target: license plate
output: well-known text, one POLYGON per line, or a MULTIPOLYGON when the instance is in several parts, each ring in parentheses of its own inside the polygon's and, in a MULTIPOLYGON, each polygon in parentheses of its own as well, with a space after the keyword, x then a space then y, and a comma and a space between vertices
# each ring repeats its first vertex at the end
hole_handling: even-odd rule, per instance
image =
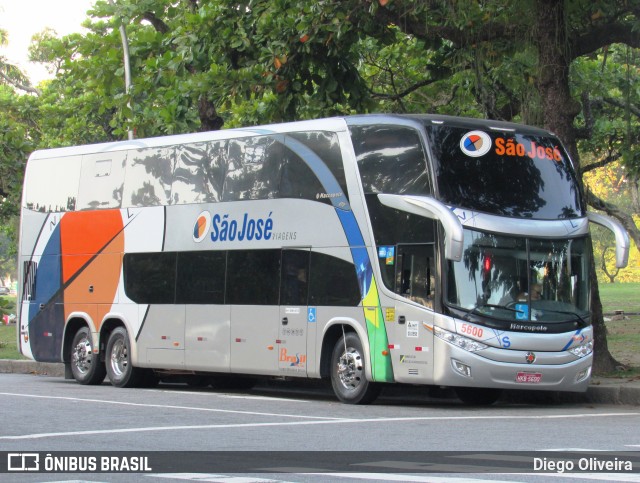
POLYGON ((516 378, 516 383, 524 383, 535 384, 540 383, 542 378, 542 374, 540 373, 518 372, 516 378))

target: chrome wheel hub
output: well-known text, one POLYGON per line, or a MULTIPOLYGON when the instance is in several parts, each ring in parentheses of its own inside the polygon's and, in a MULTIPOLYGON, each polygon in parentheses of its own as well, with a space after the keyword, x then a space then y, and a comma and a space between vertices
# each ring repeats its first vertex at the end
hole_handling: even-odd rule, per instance
POLYGON ((88 338, 84 338, 75 346, 72 355, 72 362, 78 371, 82 374, 86 374, 90 370, 92 362, 93 357, 92 348, 91 344, 88 338))
POLYGON ((346 388, 350 390, 356 389, 360 384, 364 377, 363 371, 364 367, 362 361, 362 356, 354 347, 349 347, 341 356, 338 362, 337 375, 342 385, 346 388))
POLYGON ((116 376, 122 376, 126 372, 128 365, 128 354, 126 346, 124 340, 119 340, 114 343, 110 357, 110 363, 112 371, 116 376))

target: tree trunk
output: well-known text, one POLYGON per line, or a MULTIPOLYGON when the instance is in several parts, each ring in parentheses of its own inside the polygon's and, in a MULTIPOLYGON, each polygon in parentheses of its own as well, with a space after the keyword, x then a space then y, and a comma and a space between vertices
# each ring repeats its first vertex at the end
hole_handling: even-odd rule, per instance
MULTIPOLYGON (((556 0, 537 0, 537 17, 535 29, 533 33, 538 51, 539 71, 538 87, 540 91, 545 127, 556 134, 564 144, 573 160, 578 171, 578 179, 582 180, 582 176, 574 126, 574 120, 580 111, 580 104, 570 96, 569 79, 570 56, 567 50, 568 46, 565 18, 565 2, 556 0)), ((611 372, 618 364, 609 352, 606 337, 606 328, 604 324, 602 305, 600 298, 594 261, 592 256, 590 269, 592 322, 594 333, 594 360, 593 369, 595 373, 611 372)), ((587 199, 582 199, 585 207, 587 199)))
POLYGON ((602 374, 612 372, 621 364, 617 362, 609 352, 607 340, 607 330, 604 321, 602 304, 600 299, 595 268, 595 264, 593 262, 590 269, 591 289, 591 303, 592 319, 594 334, 594 353, 593 372, 596 374, 602 374))

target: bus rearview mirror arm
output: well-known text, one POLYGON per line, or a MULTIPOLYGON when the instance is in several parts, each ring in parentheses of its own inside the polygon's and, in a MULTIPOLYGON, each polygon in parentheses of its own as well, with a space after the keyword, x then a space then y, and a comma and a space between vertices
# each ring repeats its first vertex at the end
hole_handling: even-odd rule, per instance
POLYGON ((623 226, 609 217, 597 213, 589 212, 587 214, 589 221, 595 223, 608 229, 613 232, 616 242, 616 268, 626 268, 628 261, 630 246, 630 240, 628 235, 623 226))
POLYGON ((460 261, 462 258, 464 234, 462 225, 459 219, 447 206, 439 201, 427 196, 413 196, 382 194, 378 194, 378 198, 383 205, 402 211, 437 220, 442 223, 445 233, 445 258, 454 261, 460 261))

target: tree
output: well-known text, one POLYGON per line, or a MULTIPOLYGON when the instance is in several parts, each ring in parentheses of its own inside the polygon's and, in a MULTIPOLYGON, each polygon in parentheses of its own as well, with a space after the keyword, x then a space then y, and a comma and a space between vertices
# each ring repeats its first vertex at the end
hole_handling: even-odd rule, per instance
MULTIPOLYGON (((19 68, 9 62, 5 57, 0 55, 0 85, 8 85, 26 92, 34 93, 38 94, 38 90, 32 87, 27 77, 21 72, 19 68)), ((7 30, 0 29, 0 47, 7 45, 9 41, 7 30)))
MULTIPOLYGON (((493 2, 489 5, 466 3, 463 9, 447 2, 427 2, 397 1, 375 11, 380 19, 397 25, 406 33, 431 42, 443 37, 461 49, 482 50, 493 48, 499 43, 512 43, 502 52, 507 53, 512 49, 533 52, 536 57, 535 70, 530 72, 534 77, 539 96, 542 125, 557 134, 565 144, 580 172, 581 165, 578 147, 580 133, 575 121, 583 108, 571 93, 570 68, 575 60, 619 42, 633 48, 640 48, 640 37, 637 33, 640 23, 640 1, 595 2, 582 0, 578 1, 537 0, 533 2, 493 2)), ((592 308, 595 337, 594 371, 604 372, 614 369, 617 363, 608 351, 595 269, 592 263, 592 308)), ((630 216, 604 204, 598 204, 598 208, 619 219, 630 232, 639 248, 638 230, 630 216)), ((594 197, 587 197, 590 202, 595 202, 594 197)))
MULTIPOLYGON (((640 19, 635 14, 640 11, 640 5, 636 2, 615 3, 615 10, 610 4, 601 6, 602 20, 595 25, 586 22, 579 26, 584 28, 571 31, 566 28, 567 4, 550 0, 538 0, 538 31, 541 32, 537 42, 541 65, 540 88, 546 127, 556 132, 567 145, 579 169, 581 165, 577 145, 578 131, 573 123, 580 112, 580 106, 570 93, 569 74, 571 61, 582 55, 590 54, 613 43, 622 42, 636 48, 640 47, 640 38, 635 31, 640 19)), ((594 370, 602 372, 610 371, 618 365, 608 350, 595 268, 592 263, 591 275, 592 285, 592 307, 595 337, 595 350, 594 370)), ((619 213, 602 206, 610 214, 618 218, 632 232, 638 229, 625 217, 621 217, 619 213)), ((582 4, 585 13, 593 12, 594 5, 582 4)), ((635 237, 636 245, 640 247, 639 238, 635 237)))
MULTIPOLYGON (((4 57, 0 55, 0 280, 7 275, 14 278, 16 268, 17 236, 19 207, 22 191, 23 174, 27 155, 34 149, 37 137, 37 128, 34 114, 36 98, 31 95, 19 95, 16 91, 21 90, 30 94, 38 94, 38 90, 31 87, 27 78, 17 67, 9 63, 4 57)), ((6 31, 0 29, 0 45, 6 45, 8 38, 6 31)))
MULTIPOLYGON (((88 34, 71 36, 49 45, 50 59, 61 56, 59 75, 44 95, 46 109, 64 114, 50 141, 64 143, 83 132, 90 138, 114 139, 133 127, 144 136, 222 127, 247 125, 329 115, 371 111, 438 112, 514 120, 543 126, 555 132, 563 140, 581 174, 588 169, 580 152, 591 151, 590 139, 600 139, 598 156, 621 158, 636 187, 640 162, 637 154, 636 69, 619 70, 620 65, 637 66, 640 0, 556 0, 472 2, 397 0, 346 0, 338 3, 306 0, 119 0, 115 6, 104 0, 95 3, 88 34), (128 96, 124 91, 119 37, 116 30, 122 20, 126 25, 132 49, 134 88, 128 96), (599 76, 607 86, 618 86, 595 96, 588 90, 599 76), (599 57, 605 67, 596 75, 589 62, 599 57)), ((599 295, 593 266, 593 321, 596 334, 595 370, 606 371, 616 364, 607 349, 599 295)), ((638 243, 637 228, 629 213, 587 192, 588 202, 620 220, 638 243)))

